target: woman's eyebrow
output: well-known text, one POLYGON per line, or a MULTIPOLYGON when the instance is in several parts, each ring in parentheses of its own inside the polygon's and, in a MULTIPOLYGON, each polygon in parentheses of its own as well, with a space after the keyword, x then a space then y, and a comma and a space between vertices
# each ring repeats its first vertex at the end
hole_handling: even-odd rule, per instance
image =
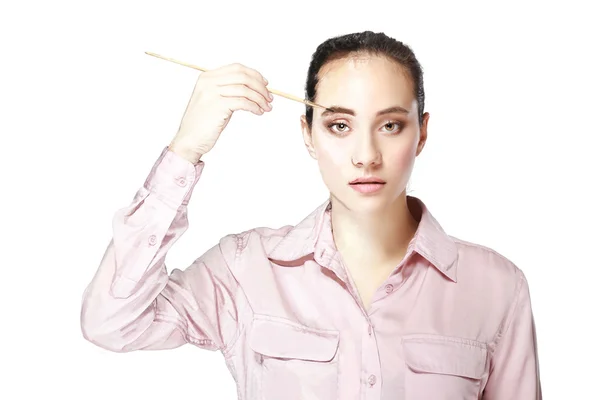
MULTIPOLYGON (((348 114, 354 116, 357 114, 354 110, 348 108, 337 106, 330 106, 328 111, 327 109, 321 113, 321 117, 336 113, 348 114)), ((388 108, 381 110, 376 113, 376 116, 380 116, 386 114, 398 112, 409 114, 408 110, 402 107, 398 106, 393 106, 388 108)))

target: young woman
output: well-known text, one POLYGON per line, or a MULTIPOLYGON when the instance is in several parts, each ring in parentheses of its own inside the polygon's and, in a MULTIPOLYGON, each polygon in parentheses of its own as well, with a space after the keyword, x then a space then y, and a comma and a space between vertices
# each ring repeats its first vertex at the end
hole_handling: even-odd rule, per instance
POLYGON ((535 332, 527 281, 519 268, 494 250, 447 235, 420 198, 405 195, 414 162, 426 143, 429 114, 424 112, 424 93, 421 67, 410 48, 382 33, 364 32, 332 38, 318 47, 309 66, 306 88, 307 98, 336 112, 308 107, 300 122, 308 153, 317 161, 331 197, 297 225, 275 229, 259 228, 226 236, 185 270, 174 269, 169 276, 164 261, 168 251, 188 227, 187 207, 204 165, 201 157, 212 149, 235 109, 261 114, 272 109, 266 81, 259 72, 237 63, 200 74, 175 139, 163 151, 131 203, 116 213, 113 222, 114 236, 83 298, 81 321, 83 336, 91 342, 114 352, 173 348, 189 343, 202 348, 221 351, 237 383, 239 399, 387 399, 541 399, 535 332))

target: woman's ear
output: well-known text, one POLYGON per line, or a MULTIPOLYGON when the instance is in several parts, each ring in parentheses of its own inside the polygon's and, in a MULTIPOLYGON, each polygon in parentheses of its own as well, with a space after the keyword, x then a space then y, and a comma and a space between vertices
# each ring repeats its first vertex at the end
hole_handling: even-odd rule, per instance
POLYGON ((304 142, 307 149, 310 155, 316 160, 316 151, 315 153, 313 138, 311 129, 308 124, 305 113, 300 117, 301 121, 301 127, 303 135, 304 142))
POLYGON ((418 143, 416 155, 417 156, 421 153, 425 145, 427 138, 427 128, 429 117, 430 116, 428 112, 423 113, 423 122, 421 127, 420 128, 419 142, 418 143))

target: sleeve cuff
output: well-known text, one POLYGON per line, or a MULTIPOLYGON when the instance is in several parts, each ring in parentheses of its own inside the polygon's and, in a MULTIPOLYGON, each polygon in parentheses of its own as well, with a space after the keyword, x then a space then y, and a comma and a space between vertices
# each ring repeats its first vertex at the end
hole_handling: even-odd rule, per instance
POLYGON ((194 164, 175 153, 165 146, 145 180, 144 187, 167 205, 176 209, 182 205, 186 205, 189 203, 193 190, 199 179, 205 164, 202 160, 194 164))

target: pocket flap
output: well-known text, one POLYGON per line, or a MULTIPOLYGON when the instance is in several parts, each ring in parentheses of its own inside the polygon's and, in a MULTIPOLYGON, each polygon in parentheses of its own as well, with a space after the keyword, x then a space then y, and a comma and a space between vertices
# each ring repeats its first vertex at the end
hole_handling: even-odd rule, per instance
POLYGON ((249 347, 257 353, 273 358, 296 359, 327 362, 332 360, 336 354, 339 343, 339 331, 310 328, 290 320, 277 317, 265 316, 255 316, 252 323, 249 334, 249 347))
POLYGON ((402 343, 405 357, 405 361, 410 368, 416 371, 441 374, 461 376, 479 380, 485 372, 487 356, 487 349, 485 343, 459 338, 434 335, 416 336, 403 338, 402 343))

